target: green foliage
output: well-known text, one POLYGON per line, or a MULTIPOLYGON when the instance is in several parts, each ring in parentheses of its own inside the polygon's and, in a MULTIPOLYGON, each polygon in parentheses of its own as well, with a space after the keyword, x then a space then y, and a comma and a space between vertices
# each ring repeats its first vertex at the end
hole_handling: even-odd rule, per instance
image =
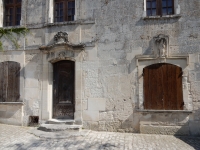
MULTIPOLYGON (((19 27, 21 28, 11 28, 3 29, 5 28, 0 28, 0 41, 2 37, 4 37, 9 40, 15 45, 16 49, 20 48, 19 47, 19 44, 17 42, 17 37, 21 36, 25 36, 29 31, 28 29, 24 27, 19 27)), ((3 45, 1 40, 0 42, 0 48, 1 52, 3 49, 3 45)))

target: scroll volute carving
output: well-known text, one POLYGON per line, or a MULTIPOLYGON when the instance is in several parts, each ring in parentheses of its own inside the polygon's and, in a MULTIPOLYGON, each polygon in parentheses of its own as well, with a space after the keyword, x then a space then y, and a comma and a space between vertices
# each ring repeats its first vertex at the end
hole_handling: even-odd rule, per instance
POLYGON ((154 56, 158 58, 159 57, 167 57, 168 55, 168 43, 169 39, 168 41, 169 37, 168 36, 161 34, 153 38, 154 40, 153 39, 154 44, 153 53, 154 51, 154 56))
POLYGON ((68 34, 65 32, 61 32, 61 31, 57 33, 54 37, 54 42, 57 43, 65 43, 69 42, 68 39, 68 34))

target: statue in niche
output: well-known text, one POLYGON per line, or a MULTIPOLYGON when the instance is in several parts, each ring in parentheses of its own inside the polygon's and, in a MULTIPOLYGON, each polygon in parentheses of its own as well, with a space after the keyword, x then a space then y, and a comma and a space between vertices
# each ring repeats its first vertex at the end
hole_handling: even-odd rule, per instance
POLYGON ((167 53, 167 41, 168 37, 164 35, 159 35, 156 37, 154 37, 154 53, 156 57, 166 57, 167 53))

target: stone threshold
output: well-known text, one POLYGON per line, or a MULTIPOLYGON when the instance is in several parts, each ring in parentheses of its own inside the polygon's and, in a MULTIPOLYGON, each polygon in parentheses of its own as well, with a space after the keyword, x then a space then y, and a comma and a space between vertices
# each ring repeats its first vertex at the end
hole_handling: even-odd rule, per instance
POLYGON ((75 122, 75 120, 69 119, 49 119, 47 122, 47 124, 74 124, 75 122))
POLYGON ((55 132, 59 131, 74 130, 81 131, 82 127, 82 125, 74 125, 60 124, 41 124, 38 128, 38 130, 40 130, 48 132, 55 132))
POLYGON ((136 109, 137 112, 145 112, 149 113, 147 112, 151 113, 149 112, 156 113, 174 113, 172 112, 181 113, 191 113, 194 111, 188 110, 146 110, 136 109))

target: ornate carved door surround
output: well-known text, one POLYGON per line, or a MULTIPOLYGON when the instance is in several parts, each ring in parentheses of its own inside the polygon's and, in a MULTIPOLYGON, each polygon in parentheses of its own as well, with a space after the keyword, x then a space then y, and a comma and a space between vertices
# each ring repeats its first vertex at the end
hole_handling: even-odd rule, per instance
POLYGON ((54 37, 54 43, 50 45, 45 46, 41 46, 40 49, 43 53, 43 83, 42 88, 43 86, 43 90, 42 111, 42 120, 48 120, 52 118, 63 119, 74 119, 77 125, 82 122, 81 100, 82 80, 82 72, 81 67, 83 58, 82 51, 86 45, 82 44, 73 44, 68 41, 68 34, 65 32, 58 32, 54 37), (57 109, 58 107, 59 105, 59 109, 57 109), (74 80, 74 85, 73 83, 74 80))

